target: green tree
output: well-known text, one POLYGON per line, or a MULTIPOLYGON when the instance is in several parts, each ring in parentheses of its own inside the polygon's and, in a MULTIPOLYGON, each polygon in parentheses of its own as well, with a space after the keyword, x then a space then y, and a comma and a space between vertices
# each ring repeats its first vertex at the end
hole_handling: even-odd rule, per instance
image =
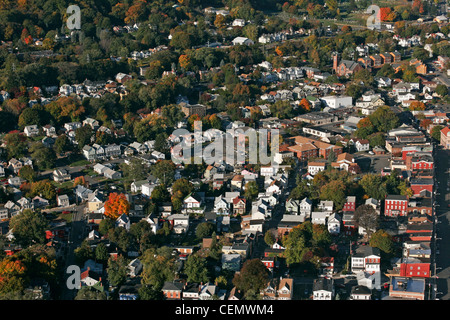
POLYGON ((383 252, 387 254, 391 254, 394 253, 395 248, 393 238, 384 230, 381 229, 372 234, 369 244, 371 247, 375 247, 379 249, 383 252))
POLYGON ((373 113, 369 117, 370 120, 375 127, 377 131, 382 132, 387 132, 397 127, 399 123, 399 119, 397 115, 391 110, 389 106, 381 106, 373 113))
POLYGON ((48 228, 48 223, 45 217, 41 214, 28 209, 25 209, 21 214, 13 216, 10 221, 9 227, 13 234, 15 238, 17 243, 21 244, 23 247, 27 247, 35 243, 43 243, 45 240, 45 232, 48 228))
POLYGON ((198 239, 202 239, 206 237, 210 237, 214 231, 214 226, 212 223, 208 222, 201 222, 197 227, 196 231, 196 235, 198 239))
POLYGON ((363 176, 359 183, 363 188, 366 193, 370 198, 374 198, 380 200, 384 199, 387 193, 386 189, 386 185, 385 185, 381 176, 376 174, 372 174, 370 173, 363 176))
POLYGON ((107 270, 108 278, 109 283, 113 286, 119 286, 125 282, 127 275, 127 260, 123 255, 119 255, 115 258, 111 256, 108 261, 108 266, 107 270))
POLYGON ((84 286, 78 291, 76 297, 75 295, 75 300, 107 300, 106 292, 102 292, 93 288, 89 286, 84 286))
POLYGON ((431 137, 435 140, 439 142, 440 142, 441 135, 441 131, 444 127, 440 125, 435 125, 431 130, 431 137))
POLYGON ((87 241, 83 241, 80 247, 79 247, 74 250, 75 257, 79 265, 84 264, 84 262, 90 259, 94 259, 95 258, 95 254, 93 250, 87 241))
POLYGON ((169 201, 170 199, 170 195, 167 189, 164 185, 157 185, 153 190, 151 194, 151 197, 152 201, 158 204, 169 201))
POLYGON ((444 97, 448 95, 448 87, 446 85, 442 84, 438 84, 436 87, 435 92, 442 97, 444 97))
POLYGON ((172 254, 172 249, 166 246, 156 249, 152 248, 145 251, 142 257, 141 261, 143 265, 142 278, 142 283, 144 284, 153 286, 155 290, 160 291, 163 286, 165 281, 172 281, 174 278, 176 269, 175 258, 172 254))
POLYGON ((19 169, 19 177, 26 180, 31 183, 35 181, 37 177, 37 174, 31 166, 27 165, 26 165, 19 169))
POLYGON ((245 261, 240 271, 240 273, 236 273, 232 281, 233 285, 239 290, 242 290, 246 296, 252 293, 258 293, 266 286, 269 279, 269 271, 261 261, 260 259, 250 259, 245 261))
POLYGON ((273 234, 270 230, 267 230, 265 234, 264 239, 265 243, 269 246, 272 246, 275 242, 276 239, 275 238, 273 234))
POLYGON ((61 154, 68 151, 71 151, 73 148, 71 143, 67 136, 68 135, 62 134, 56 138, 53 147, 56 153, 61 154))
POLYGON ((188 278, 187 279, 188 282, 194 282, 198 283, 203 282, 205 283, 208 282, 208 273, 206 261, 204 258, 196 254, 191 254, 187 259, 184 271, 188 278))
POLYGON ((163 300, 163 296, 162 291, 158 290, 156 290, 153 286, 147 285, 142 285, 138 290, 139 301, 140 300, 163 300))
POLYGON ((75 132, 75 139, 78 144, 79 149, 81 150, 84 146, 89 144, 93 135, 93 131, 91 127, 89 126, 83 126, 81 127, 76 129, 75 132))
POLYGON ((104 243, 99 243, 95 249, 95 260, 100 263, 104 264, 108 261, 109 257, 109 254, 107 249, 104 243))
POLYGON ((248 200, 246 201, 251 201, 255 200, 258 195, 259 191, 258 185, 255 181, 251 181, 245 184, 244 197, 248 200))
POLYGON ((56 159, 56 155, 54 150, 50 148, 45 147, 42 143, 38 142, 38 143, 33 144, 30 149, 32 159, 33 159, 38 169, 42 170, 51 169, 55 167, 56 159))
POLYGON ((320 199, 333 201, 335 206, 336 210, 341 210, 346 201, 346 187, 341 181, 337 180, 332 180, 320 188, 320 199))
POLYGON ((151 173, 156 177, 165 185, 171 185, 174 180, 175 169, 176 167, 174 163, 170 160, 161 160, 151 167, 151 173))
POLYGON ((25 142, 25 138, 18 133, 10 133, 5 135, 4 140, 6 144, 7 153, 9 159, 14 158, 20 158, 26 155, 27 151, 27 143, 25 142))

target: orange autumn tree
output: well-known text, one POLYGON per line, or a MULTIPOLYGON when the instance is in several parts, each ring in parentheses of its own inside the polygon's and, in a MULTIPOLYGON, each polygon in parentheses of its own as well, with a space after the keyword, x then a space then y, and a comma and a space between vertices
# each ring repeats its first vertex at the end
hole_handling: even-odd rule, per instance
POLYGON ((423 102, 419 101, 414 101, 410 103, 409 110, 412 111, 422 111, 426 109, 426 105, 423 102))
POLYGON ((305 98, 303 98, 300 102, 300 106, 303 111, 308 112, 311 110, 311 105, 309 101, 305 98))
POLYGON ((111 193, 109 196, 108 200, 106 201, 104 206, 105 210, 104 215, 112 219, 116 219, 124 213, 128 215, 130 206, 125 196, 125 194, 121 193, 120 194, 116 193, 111 193))
POLYGON ((20 291, 24 289, 25 280, 24 277, 26 269, 23 263, 19 260, 12 261, 14 260, 7 258, 0 262, 0 294, 3 294, 20 291))
POLYGON ((74 182, 73 187, 76 187, 77 185, 81 185, 85 186, 86 185, 86 181, 84 176, 79 176, 74 179, 74 182))

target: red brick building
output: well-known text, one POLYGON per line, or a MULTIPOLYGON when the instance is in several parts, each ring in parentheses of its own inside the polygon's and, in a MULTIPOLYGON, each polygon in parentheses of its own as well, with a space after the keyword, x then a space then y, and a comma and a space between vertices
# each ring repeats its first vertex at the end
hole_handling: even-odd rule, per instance
POLYGON ((385 216, 405 216, 407 215, 408 203, 408 198, 407 196, 399 195, 388 195, 385 199, 385 208, 384 212, 385 216))

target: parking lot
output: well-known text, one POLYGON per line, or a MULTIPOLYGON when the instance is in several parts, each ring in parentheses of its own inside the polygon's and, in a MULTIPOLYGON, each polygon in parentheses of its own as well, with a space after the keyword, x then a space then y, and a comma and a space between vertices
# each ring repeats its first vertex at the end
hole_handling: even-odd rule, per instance
POLYGON ((360 167, 363 173, 367 173, 369 172, 381 174, 381 170, 386 167, 390 167, 390 154, 382 155, 373 155, 366 153, 362 152, 354 155, 355 161, 360 167))

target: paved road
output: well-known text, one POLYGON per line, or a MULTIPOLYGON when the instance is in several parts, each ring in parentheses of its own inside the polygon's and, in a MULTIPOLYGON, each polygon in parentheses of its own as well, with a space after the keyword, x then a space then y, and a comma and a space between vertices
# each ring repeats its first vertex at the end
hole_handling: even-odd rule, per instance
MULTIPOLYGON (((85 206, 81 205, 74 208, 72 216, 71 230, 69 236, 69 242, 66 255, 65 262, 64 271, 68 269, 66 268, 70 265, 76 264, 75 260, 74 251, 79 246, 86 235, 85 232, 85 225, 84 210, 85 206)), ((66 285, 66 280, 69 274, 65 274, 63 287, 63 291, 61 295, 61 300, 73 300, 76 294, 77 290, 69 290, 66 285)))
POLYGON ((450 151, 438 148, 436 156, 436 178, 438 182, 438 188, 436 196, 436 201, 438 206, 436 206, 436 212, 438 223, 436 224, 437 236, 436 242, 440 252, 436 257, 436 274, 438 277, 436 294, 439 299, 444 300, 450 300, 450 245, 450 211, 448 207, 450 203, 450 193, 446 191, 450 180, 450 175, 449 171, 450 165, 450 151))

